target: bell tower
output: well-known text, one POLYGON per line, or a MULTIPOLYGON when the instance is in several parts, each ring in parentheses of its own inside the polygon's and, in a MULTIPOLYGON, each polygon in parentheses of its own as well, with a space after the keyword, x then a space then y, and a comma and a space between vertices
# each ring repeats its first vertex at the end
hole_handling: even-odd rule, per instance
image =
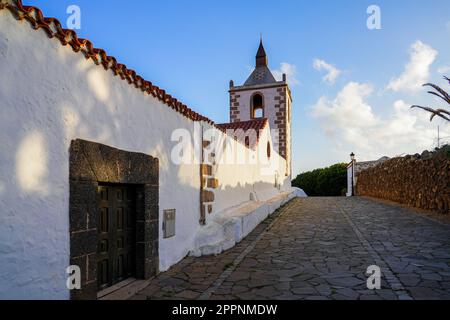
POLYGON ((287 174, 291 175, 291 109, 292 103, 291 92, 285 74, 283 74, 281 81, 277 81, 268 67, 268 58, 261 38, 256 57, 255 68, 243 85, 236 87, 231 79, 229 92, 230 96, 230 122, 250 121, 255 119, 268 118, 269 122, 275 149, 287 161, 287 174))

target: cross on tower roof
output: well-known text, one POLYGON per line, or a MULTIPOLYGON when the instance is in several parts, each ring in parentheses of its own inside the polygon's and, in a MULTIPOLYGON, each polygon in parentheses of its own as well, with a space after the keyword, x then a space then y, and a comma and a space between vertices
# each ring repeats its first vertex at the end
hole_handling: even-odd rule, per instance
POLYGON ((277 82, 268 67, 268 60, 267 55, 264 48, 263 42, 261 36, 259 47, 256 56, 256 65, 255 69, 249 77, 244 84, 244 86, 251 86, 255 85, 275 83, 277 82))
POLYGON ((262 37, 261 37, 259 46, 256 57, 256 67, 259 67, 268 66, 268 60, 263 44, 262 37))

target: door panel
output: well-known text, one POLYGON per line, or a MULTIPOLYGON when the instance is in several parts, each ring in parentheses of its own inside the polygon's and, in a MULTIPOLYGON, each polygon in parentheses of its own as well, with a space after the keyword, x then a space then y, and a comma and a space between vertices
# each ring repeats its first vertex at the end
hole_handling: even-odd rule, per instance
POLYGON ((135 188, 131 186, 117 185, 102 185, 98 186, 99 210, 98 237, 99 241, 98 248, 98 285, 100 290, 113 285, 127 278, 135 275, 135 266, 136 212, 135 214, 136 203, 135 188))

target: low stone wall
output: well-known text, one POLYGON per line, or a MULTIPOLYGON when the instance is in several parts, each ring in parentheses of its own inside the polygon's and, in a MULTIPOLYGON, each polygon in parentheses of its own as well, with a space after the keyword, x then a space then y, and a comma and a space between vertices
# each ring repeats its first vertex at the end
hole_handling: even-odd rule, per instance
POLYGON ((447 146, 435 152, 425 152, 420 155, 408 156, 391 159, 376 166, 363 171, 358 174, 357 179, 356 192, 358 196, 369 196, 393 201, 413 206, 419 208, 437 211, 446 214, 450 213, 450 146, 447 146))

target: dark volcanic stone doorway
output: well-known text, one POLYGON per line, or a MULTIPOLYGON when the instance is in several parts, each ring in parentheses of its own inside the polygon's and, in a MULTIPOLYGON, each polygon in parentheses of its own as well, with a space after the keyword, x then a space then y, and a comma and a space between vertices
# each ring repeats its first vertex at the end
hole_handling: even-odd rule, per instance
POLYGON ((158 273, 159 259, 159 209, 158 205, 159 193, 159 166, 158 159, 144 154, 124 151, 100 144, 81 140, 75 140, 71 142, 70 153, 70 206, 69 210, 70 222, 70 255, 71 265, 78 265, 81 270, 81 278, 82 288, 71 292, 71 299, 96 299, 99 288, 98 269, 100 246, 100 211, 101 187, 107 185, 114 185, 134 191, 132 207, 135 214, 133 230, 129 233, 134 234, 133 253, 134 265, 132 274, 138 278, 147 279, 158 273))

